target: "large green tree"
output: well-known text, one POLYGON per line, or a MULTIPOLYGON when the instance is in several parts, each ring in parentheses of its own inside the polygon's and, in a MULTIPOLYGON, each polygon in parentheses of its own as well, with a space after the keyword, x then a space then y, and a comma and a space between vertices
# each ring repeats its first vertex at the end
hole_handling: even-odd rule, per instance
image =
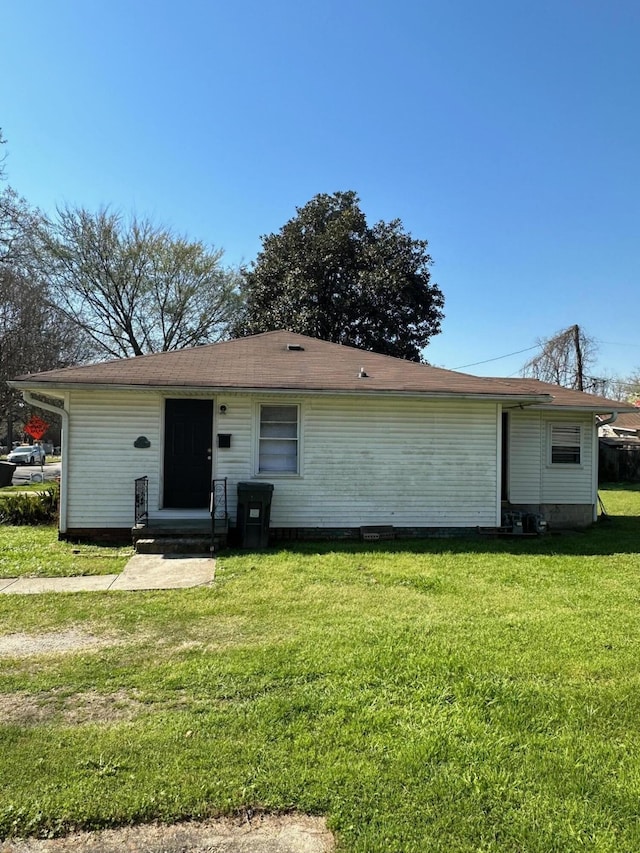
POLYGON ((400 219, 368 225, 356 194, 350 191, 318 195, 297 211, 297 215, 284 225, 279 232, 262 238, 263 247, 252 267, 243 271, 244 312, 232 331, 238 336, 283 328, 323 339, 417 361, 433 336, 439 333, 444 299, 439 287, 431 282, 430 271, 432 260, 427 251, 427 241, 415 239, 405 232, 400 219))
POLYGON ((65 207, 41 230, 38 259, 41 272, 48 279, 51 298, 59 310, 88 335, 98 356, 128 357, 147 353, 174 350, 218 340, 228 335, 228 329, 237 312, 239 274, 221 265, 222 252, 179 236, 167 229, 136 217, 126 220, 121 214, 105 209, 94 212, 82 208, 65 207))

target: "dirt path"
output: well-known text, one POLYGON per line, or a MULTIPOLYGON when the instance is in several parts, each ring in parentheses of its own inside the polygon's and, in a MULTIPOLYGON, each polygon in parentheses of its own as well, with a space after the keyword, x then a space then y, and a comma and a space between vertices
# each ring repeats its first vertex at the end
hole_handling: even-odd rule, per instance
POLYGON ((330 853, 335 849, 334 840, 323 819, 302 815, 256 816, 250 821, 237 819, 222 819, 165 826, 155 824, 89 833, 77 833, 60 839, 44 840, 31 839, 0 842, 0 853, 330 853))

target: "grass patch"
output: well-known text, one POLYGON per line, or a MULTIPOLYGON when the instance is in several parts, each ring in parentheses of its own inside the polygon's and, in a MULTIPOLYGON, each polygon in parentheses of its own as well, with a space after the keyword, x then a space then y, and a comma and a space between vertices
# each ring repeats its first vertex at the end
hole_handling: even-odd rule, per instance
POLYGON ((24 493, 35 494, 42 491, 47 485, 51 485, 57 481, 53 480, 45 480, 44 483, 40 482, 36 482, 26 481, 22 484, 3 487, 0 490, 0 501, 12 494, 20 494, 24 493))
POLYGON ((602 491, 610 519, 585 533, 528 540, 440 540, 341 545, 313 544, 257 554, 230 554, 218 560, 217 581, 213 588, 158 592, 0 597, 2 632, 81 632, 105 641, 99 647, 2 658, 0 698, 8 709, 2 724, 0 834, 54 834, 84 828, 232 813, 245 807, 326 814, 343 850, 359 853, 439 853, 589 851, 608 853, 640 849, 637 803, 640 792, 640 697, 638 609, 640 598, 640 494, 636 488, 602 491))
POLYGON ((638 504, 640 492, 640 484, 634 483, 623 483, 619 484, 604 484, 599 487, 599 493, 605 507, 607 513, 617 517, 628 517, 635 518, 638 512, 638 504))
POLYGON ((24 526, 0 525, 0 577, 55 577, 108 574, 120 572, 133 553, 132 547, 118 547, 103 545, 85 545, 59 541, 57 527, 52 525, 24 526))

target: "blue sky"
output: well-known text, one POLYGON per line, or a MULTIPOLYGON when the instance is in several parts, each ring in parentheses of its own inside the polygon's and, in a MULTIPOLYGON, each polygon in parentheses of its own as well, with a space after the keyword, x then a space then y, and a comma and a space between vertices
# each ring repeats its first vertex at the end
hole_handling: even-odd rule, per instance
MULTIPOLYGON (((639 0, 378 0, 236 2, 111 0, 5 3, 0 31, 0 123, 7 141, 9 183, 32 203, 49 212, 65 202, 94 209, 104 205, 150 217, 176 231, 224 249, 227 264, 249 263, 261 249, 260 236, 276 231, 319 191, 356 190, 369 222, 399 218, 414 237, 429 240, 434 278, 445 295, 445 321, 425 354, 431 362, 451 369, 533 347, 537 339, 577 323, 600 342, 595 375, 626 376, 640 366, 640 337, 637 332, 640 262, 640 8, 639 0)), ((532 351, 467 368, 470 372, 493 375, 515 374, 532 351)))

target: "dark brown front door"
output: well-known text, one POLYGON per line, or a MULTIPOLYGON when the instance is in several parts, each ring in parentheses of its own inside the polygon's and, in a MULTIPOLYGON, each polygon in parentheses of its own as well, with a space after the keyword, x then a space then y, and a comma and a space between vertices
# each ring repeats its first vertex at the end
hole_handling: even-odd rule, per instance
POLYGON ((187 399, 166 399, 165 404, 164 492, 164 506, 172 508, 203 508, 208 506, 209 502, 212 472, 212 434, 213 402, 209 400, 187 399))

